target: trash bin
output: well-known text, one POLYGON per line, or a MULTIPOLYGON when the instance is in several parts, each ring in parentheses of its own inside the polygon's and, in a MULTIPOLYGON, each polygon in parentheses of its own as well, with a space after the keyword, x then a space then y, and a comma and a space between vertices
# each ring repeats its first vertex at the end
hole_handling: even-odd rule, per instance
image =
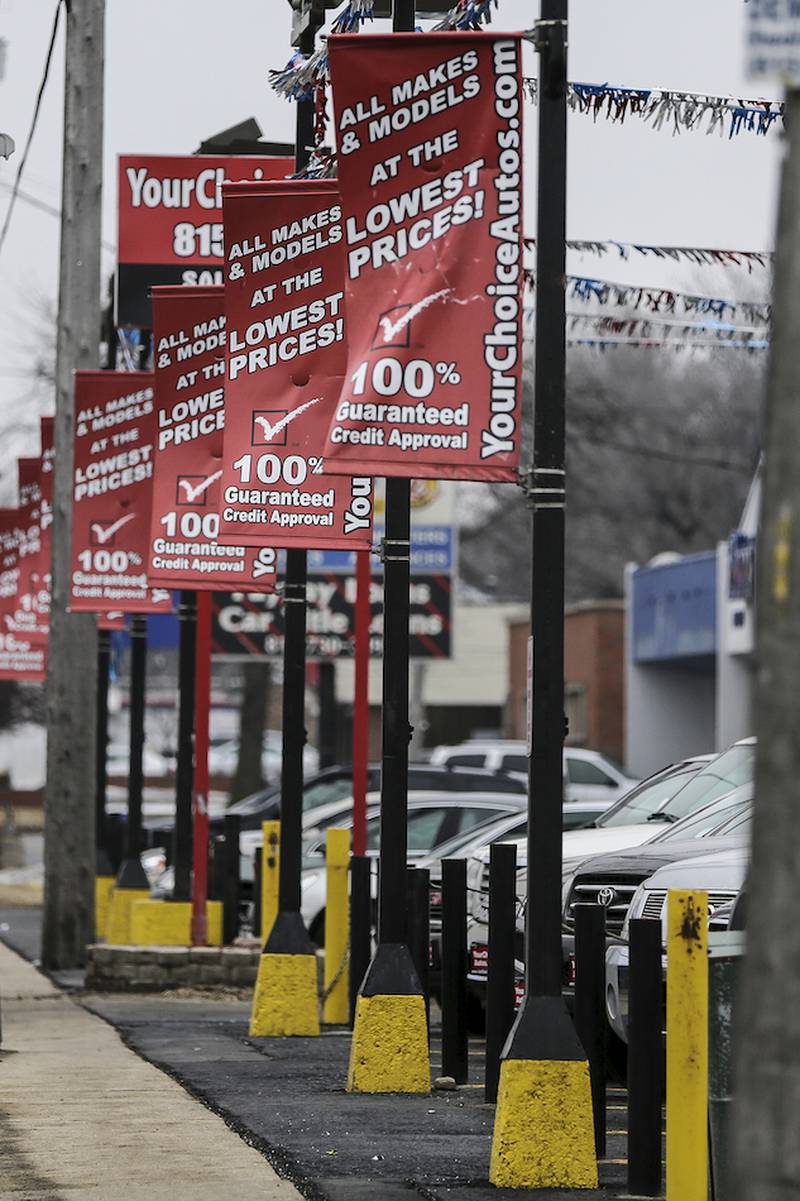
POLYGON ((709 932, 709 1124, 711 1192, 712 1201, 729 1201, 733 1194, 729 1177, 731 1140, 730 1131, 731 1104, 733 1096, 733 1011, 736 983, 745 945, 745 934, 740 931, 709 932))

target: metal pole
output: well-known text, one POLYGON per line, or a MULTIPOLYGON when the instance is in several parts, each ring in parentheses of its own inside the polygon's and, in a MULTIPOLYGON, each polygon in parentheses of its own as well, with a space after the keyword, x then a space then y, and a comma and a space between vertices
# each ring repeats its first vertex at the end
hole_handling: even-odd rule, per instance
POLYGON ((109 876, 113 874, 113 867, 109 852, 106 810, 109 675, 111 652, 111 634, 109 630, 98 630, 97 679, 96 721, 95 818, 96 875, 109 876))
POLYGON ((429 980, 430 942, 430 874, 428 869, 407 867, 408 926, 408 942, 411 955, 426 1003, 429 1024, 429 999, 430 993, 429 980))
POLYGON ((369 857, 352 855, 350 864, 351 878, 350 884, 351 940, 350 961, 350 1024, 352 1028, 355 1014, 356 999, 371 959, 372 941, 372 899, 371 890, 372 862, 369 857))
POLYGON ((465 859, 444 859, 442 866, 442 1076, 450 1076, 459 1084, 467 1083, 468 1078, 467 981, 466 945, 467 931, 467 864, 465 859))
POLYGON ((634 1195, 657 1196, 661 1194, 662 1170, 662 1103, 664 1084, 662 949, 661 923, 657 920, 633 919, 630 924, 630 967, 628 1013, 628 1148, 628 1192, 634 1195))
POLYGON ((174 901, 187 902, 191 900, 192 850, 192 814, 193 758, 194 754, 193 743, 195 711, 195 667, 197 595, 193 590, 182 590, 178 609, 179 629, 179 657, 178 666, 179 710, 176 780, 176 806, 174 836, 174 901))
POLYGON ((147 644, 147 618, 142 615, 134 615, 131 622, 130 640, 130 746, 127 819, 125 843, 125 857, 118 876, 116 888, 149 889, 149 884, 140 859, 143 787, 143 763, 147 644))
MULTIPOLYGON (((285 620, 283 670, 281 809, 280 814, 279 913, 266 939, 264 950, 269 953, 314 955, 314 949, 300 914, 302 851, 303 753, 306 738, 305 723, 306 615, 307 552, 303 549, 287 549, 284 589, 285 620)), ((314 100, 299 100, 297 104, 296 125, 295 166, 299 172, 308 162, 314 137, 314 100)), ((317 25, 313 11, 309 23, 301 38, 299 49, 304 55, 313 52, 317 25)))
POLYGON ((335 765, 338 757, 338 739, 337 734, 338 714, 335 690, 335 665, 331 660, 318 663, 318 742, 319 766, 321 769, 335 765))
POLYGON ((487 1011, 486 1020, 485 1102, 496 1103, 499 1077, 501 1053, 513 1023, 515 1014, 515 961, 514 946, 516 930, 516 845, 497 843, 490 846, 489 884, 487 1011))
POLYGON ((204 591, 197 594, 196 635, 195 697, 195 760, 192 801, 193 833, 192 917, 191 933, 193 945, 206 945, 208 941, 208 837, 209 821, 208 810, 209 776, 208 761, 211 672, 211 616, 212 594, 204 591))
POLYGON ((370 600, 371 578, 370 552, 360 550, 356 555, 355 648, 353 725, 352 737, 353 781, 353 855, 362 857, 366 851, 366 800, 368 773, 369 718, 369 673, 371 606, 370 600))
POLYGON ((516 1059, 575 1059, 577 1043, 562 997, 561 893, 564 712, 563 702, 564 608, 565 367, 566 108, 566 0, 542 0, 536 42, 540 55, 537 244, 537 287, 533 471, 529 493, 532 515, 531 630, 533 653, 532 746, 529 760, 528 897, 526 928, 526 993, 505 1057, 516 1059), (551 1019, 543 1023, 541 1013, 551 1010, 551 1019))
POLYGON ((409 730, 408 713, 410 538, 410 481, 403 479, 387 479, 386 484, 386 532, 384 540, 384 624, 382 754, 380 843, 379 943, 404 945, 406 940, 407 791, 409 730))
POLYGON ((606 934, 605 911, 602 906, 594 904, 578 904, 575 908, 575 956, 576 972, 575 995, 575 1028, 589 1059, 594 1119, 596 1153, 599 1159, 605 1156, 606 1144, 606 1039, 607 1023, 605 1009, 605 964, 606 934))
POLYGON ((241 820, 238 814, 227 814, 224 819, 224 870, 223 893, 223 941, 226 946, 234 942, 239 933, 240 923, 240 855, 239 844, 241 820))

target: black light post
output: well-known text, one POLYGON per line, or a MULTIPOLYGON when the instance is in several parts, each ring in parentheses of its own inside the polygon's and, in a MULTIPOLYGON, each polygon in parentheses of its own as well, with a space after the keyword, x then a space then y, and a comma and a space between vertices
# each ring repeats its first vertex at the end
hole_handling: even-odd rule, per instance
MULTIPOLYGON (((385 532, 383 543, 384 581, 384 629, 378 939, 376 953, 365 976, 357 1001, 347 1089, 360 1092, 426 1092, 430 1086, 427 1019, 424 993, 407 942, 406 893, 408 753, 411 730, 409 724, 410 480, 387 478, 385 532)), ((415 0, 394 0, 393 32, 409 32, 415 29, 415 0)))
POLYGON ((529 761, 528 896, 526 923, 526 993, 504 1050, 490 1174, 493 1183, 507 1187, 594 1188, 597 1180, 588 1062, 562 998, 561 900, 564 709, 564 668, 565 402, 565 313, 567 73, 567 0, 541 0, 541 17, 531 35, 540 57, 538 103, 539 115, 533 466, 527 490, 532 513, 531 635, 532 641, 532 742, 529 761))
MULTIPOLYGON (((142 839, 143 764, 147 645, 147 618, 141 614, 132 617, 130 633, 130 743, 127 820, 125 836, 125 855, 117 877, 115 889, 143 891, 149 897, 149 883, 140 859, 142 839)), ((125 923, 129 923, 129 913, 125 918, 125 923)), ((114 940, 109 931, 109 942, 114 940)))
MULTIPOLYGON (((251 1014, 250 1033, 254 1036, 281 1035, 314 1035, 320 1033, 316 988, 316 955, 300 912, 302 859, 303 751, 306 737, 305 724, 306 617, 307 550, 294 548, 287 550, 283 597, 285 609, 283 674, 281 815, 278 913, 263 949, 251 1014)), ((308 163, 314 137, 314 103, 312 97, 297 101, 295 167, 298 172, 308 163)), ((324 16, 313 4, 300 9, 301 29, 296 43, 302 54, 313 53, 316 32, 324 16)))
POLYGON ((108 845, 107 817, 106 813, 109 675, 111 651, 111 635, 109 630, 99 629, 98 634, 96 728, 95 815, 96 861, 96 877, 109 877, 113 875, 113 867, 108 845))
POLYGON ((194 590, 182 590, 178 609, 179 631, 178 672, 179 704, 176 776, 175 792, 176 806, 173 847, 174 877, 173 901, 186 903, 191 900, 191 886, 193 847, 192 797, 194 764, 193 745, 195 698, 195 656, 197 613, 197 598, 194 590))

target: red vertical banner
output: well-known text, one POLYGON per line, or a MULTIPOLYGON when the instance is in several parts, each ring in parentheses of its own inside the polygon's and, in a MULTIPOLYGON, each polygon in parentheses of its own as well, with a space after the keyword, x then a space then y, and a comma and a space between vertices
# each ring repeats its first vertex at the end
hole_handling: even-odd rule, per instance
POLYGON ((0 509, 0 679, 12 679, 39 682, 46 680, 47 668, 47 640, 31 632, 29 620, 21 621, 19 598, 21 572, 19 552, 21 535, 24 522, 18 509, 0 509))
POLYGON ((104 613, 115 610, 140 613, 172 610, 172 595, 167 589, 148 586, 147 571, 155 430, 154 380, 151 373, 98 371, 75 373, 75 446, 73 492, 72 558, 70 610, 104 613))
POLYGON ((519 464, 522 368, 522 91, 519 35, 445 32, 428 34, 333 36, 328 39, 345 235, 348 354, 345 383, 329 427, 325 461, 332 472, 368 471, 377 476, 515 481, 519 464))
POLYGON ((18 459, 18 485, 19 505, 17 512, 19 521, 18 530, 19 583, 17 595, 16 621, 18 630, 38 642, 46 642, 48 637, 49 615, 49 592, 43 568, 41 530, 41 457, 18 459))
MULTIPOLYGON (((241 588, 267 592, 274 589, 277 567, 277 551, 262 543, 254 546, 223 544, 218 539, 225 403, 225 316, 223 310, 223 287, 165 287, 152 289, 156 410, 156 438, 153 479, 153 495, 147 570, 151 584, 199 590, 241 588)), ((243 538, 250 527, 243 526, 243 538)))
POLYGON ((220 539, 225 542, 253 536, 272 546, 364 550, 371 544, 372 481, 364 474, 348 480, 326 474, 323 452, 326 433, 340 393, 346 362, 341 206, 336 183, 324 181, 290 181, 279 184, 230 184, 222 187, 226 248, 225 307, 227 322, 227 368, 220 539))

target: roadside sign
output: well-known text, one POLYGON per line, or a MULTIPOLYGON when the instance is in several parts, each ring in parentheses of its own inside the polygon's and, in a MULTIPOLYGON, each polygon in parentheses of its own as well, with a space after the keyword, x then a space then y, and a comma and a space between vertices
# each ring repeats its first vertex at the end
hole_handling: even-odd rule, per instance
MULTIPOLYGON (((212 649, 214 654, 232 657, 256 657, 279 658, 283 652, 284 610, 281 596, 238 592, 214 594, 212 649)), ((307 659, 351 658, 354 654, 356 581, 354 576, 311 573, 307 585, 307 659)), ((410 613, 411 657, 443 659, 451 656, 452 590, 450 577, 446 575, 420 575, 412 577, 410 588, 410 613)), ((381 657, 383 652, 383 591, 380 582, 373 580, 371 590, 370 656, 381 657)))
POLYGON ((148 567, 149 580, 167 587, 206 590, 235 587, 271 590, 275 582, 278 552, 260 542, 255 545, 224 545, 219 542, 219 506, 225 402, 224 370, 225 324, 222 286, 162 288, 153 289, 154 346, 157 438, 154 459, 148 567))
POLYGON ((148 586, 147 563, 152 492, 153 448, 155 437, 154 374, 142 372, 80 371, 75 373, 75 407, 71 587, 69 606, 72 611, 103 613, 120 609, 128 613, 172 610, 172 596, 168 589, 148 586))
POLYGON ((751 78, 779 80, 787 85, 796 86, 800 83, 800 5, 794 0, 750 0, 746 12, 746 71, 751 78))
POLYGON ((227 339, 220 543, 263 540, 268 546, 369 550, 372 538, 372 479, 358 472, 348 479, 328 474, 322 452, 328 423, 338 400, 346 361, 341 206, 336 181, 295 181, 229 184, 223 189, 226 244, 225 308, 227 339))
POLYGON ((279 179, 293 172, 292 158, 264 155, 194 155, 190 156, 124 155, 118 158, 118 238, 117 325, 150 329, 152 325, 149 289, 155 285, 210 285, 223 283, 222 184, 224 180, 279 179))
POLYGON ((345 474, 368 471, 375 476, 445 478, 514 483, 519 462, 522 383, 522 107, 519 35, 458 32, 340 35, 328 41, 344 230, 348 355, 344 386, 330 423, 325 453, 328 470, 345 474))

